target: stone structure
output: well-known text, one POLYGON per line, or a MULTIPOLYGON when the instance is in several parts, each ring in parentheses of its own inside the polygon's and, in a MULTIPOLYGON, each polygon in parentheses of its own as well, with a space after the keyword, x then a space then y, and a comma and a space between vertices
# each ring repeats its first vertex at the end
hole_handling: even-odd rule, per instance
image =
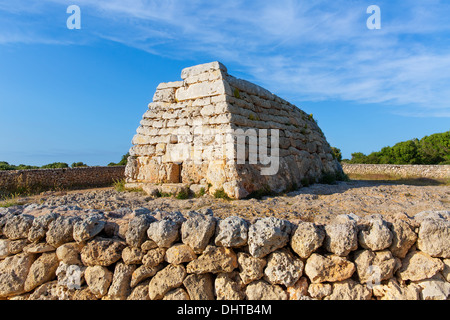
POLYGON ((342 167, 345 173, 349 175, 360 176, 380 175, 400 179, 421 178, 441 180, 443 181, 450 180, 450 165, 404 165, 382 164, 353 164, 343 163, 342 167))
POLYGON ((14 192, 17 190, 40 191, 48 189, 60 188, 91 187, 96 187, 111 186, 115 180, 120 180, 124 179, 125 166, 117 166, 115 167, 92 167, 70 168, 44 169, 20 170, 0 170, 0 193, 14 192))
POLYGON ((366 300, 371 299, 392 300, 449 299, 450 292, 450 211, 432 211, 419 213, 412 219, 404 215, 386 217, 375 215, 362 218, 352 214, 338 216, 329 224, 324 225, 307 222, 296 223, 272 217, 262 218, 253 223, 236 216, 222 220, 210 215, 205 215, 192 211, 188 213, 136 210, 135 215, 125 221, 93 209, 75 210, 65 207, 41 208, 35 204, 27 208, 0 208, 0 299, 29 300, 162 300, 275 300, 303 300, 307 299, 344 300, 366 300))
POLYGON ((324 175, 342 175, 342 167, 333 157, 330 146, 314 119, 293 105, 262 88, 245 80, 238 79, 228 74, 225 66, 218 62, 214 62, 184 69, 181 74, 182 81, 163 83, 159 85, 134 137, 125 173, 129 186, 144 186, 166 183, 184 184, 204 187, 210 194, 222 188, 230 198, 244 198, 253 192, 264 191, 281 192, 303 184, 317 181, 324 175))

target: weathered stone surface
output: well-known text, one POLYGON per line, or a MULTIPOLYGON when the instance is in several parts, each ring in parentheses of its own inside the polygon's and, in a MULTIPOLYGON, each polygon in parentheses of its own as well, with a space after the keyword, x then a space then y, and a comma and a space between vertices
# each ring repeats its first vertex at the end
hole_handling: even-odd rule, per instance
POLYGON ((444 265, 442 261, 438 258, 434 258, 423 252, 419 251, 411 251, 402 261, 402 265, 397 274, 400 280, 406 281, 407 280, 418 281, 433 277, 436 273, 444 269, 444 265))
POLYGON ((144 256, 144 254, 141 249, 136 248, 132 247, 127 247, 123 249, 122 254, 122 260, 123 260, 125 264, 141 264, 144 256))
POLYGON ((450 222, 442 219, 425 219, 421 224, 419 229, 419 233, 417 243, 417 247, 422 251, 428 253, 431 257, 450 258, 450 222))
POLYGON ((450 259, 445 259, 443 260, 444 266, 444 270, 443 268, 442 274, 448 283, 449 281, 450 283, 450 259))
POLYGON ((304 264, 300 259, 294 257, 288 250, 284 249, 280 249, 269 254, 267 258, 267 265, 264 272, 265 280, 272 284, 282 284, 288 287, 292 286, 299 280, 302 275, 304 264))
POLYGON ((188 245, 193 249, 195 253, 201 253, 205 249, 209 242, 212 236, 214 235, 216 222, 215 219, 211 216, 199 214, 192 214, 182 225, 181 230, 182 238, 182 242, 188 245))
POLYGON ((370 300, 372 294, 370 290, 365 286, 358 283, 351 279, 347 279, 347 280, 339 282, 332 283, 333 290, 331 295, 325 297, 324 300, 370 300))
POLYGON ((216 229, 215 243, 217 246, 232 247, 241 247, 247 245, 248 235, 248 231, 249 223, 245 220, 241 218, 236 216, 232 216, 219 221, 218 221, 216 229))
POLYGON ((278 285, 273 285, 269 284, 263 280, 258 280, 247 285, 245 292, 247 300, 287 300, 288 296, 286 292, 282 289, 282 287, 278 285))
POLYGON ((308 292, 311 297, 317 299, 321 299, 331 294, 333 290, 332 285, 328 283, 311 283, 308 288, 308 292))
POLYGON ((149 278, 154 276, 157 272, 161 270, 164 266, 160 265, 153 267, 149 267, 142 265, 135 269, 135 270, 132 274, 130 286, 132 288, 139 284, 141 282, 149 278))
POLYGON ((49 225, 52 221, 56 220, 59 215, 56 213, 49 213, 44 215, 34 218, 32 225, 28 232, 28 239, 31 243, 32 242, 38 241, 45 238, 46 234, 49 225))
POLYGON ((89 287, 85 286, 86 287, 83 287, 79 290, 75 290, 72 297, 72 301, 73 300, 79 301, 77 300, 83 301, 87 301, 98 300, 98 298, 90 291, 89 287))
POLYGON ((366 283, 370 280, 370 283, 377 283, 383 280, 388 280, 393 276, 397 262, 391 252, 387 250, 374 252, 368 250, 355 251, 354 262, 356 266, 356 270, 361 283, 366 283))
POLYGON ((192 261, 188 264, 186 268, 188 273, 195 273, 197 274, 210 273, 232 272, 238 266, 237 259, 236 255, 231 248, 208 246, 203 253, 197 259, 192 261))
POLYGON ((180 243, 181 244, 176 244, 172 246, 168 249, 167 249, 164 260, 171 264, 179 264, 189 262, 197 258, 197 256, 194 252, 188 245, 180 243))
POLYGON ((132 273, 135 271, 136 267, 135 265, 127 265, 121 262, 117 262, 115 266, 112 282, 110 286, 107 294, 103 299, 112 300, 125 300, 131 292, 130 282, 131 282, 132 273))
POLYGON ((313 223, 307 222, 300 222, 290 240, 290 244, 295 253, 297 253, 301 258, 306 259, 317 249, 321 246, 325 237, 325 231, 320 227, 313 223))
POLYGON ((89 266, 93 266, 97 265, 104 266, 108 266, 118 261, 122 256, 122 251, 126 246, 124 242, 116 239, 110 239, 99 237, 97 237, 90 241, 82 248, 81 253, 81 259, 84 265, 89 266))
POLYGON ((373 287, 373 295, 377 297, 381 300, 419 300, 420 296, 420 292, 421 290, 419 286, 413 283, 409 285, 403 285, 399 284, 397 280, 393 279, 389 279, 387 284, 383 284, 377 285, 373 287))
POLYGON ((7 297, 20 294, 25 292, 24 287, 25 282, 32 264, 36 255, 23 253, 14 256, 6 257, 4 260, 0 261, 0 298, 7 297))
POLYGON ((21 214, 19 215, 14 215, 8 218, 3 228, 3 233, 8 239, 12 240, 25 239, 28 237, 28 233, 33 223, 33 217, 25 214, 21 214))
POLYGON ((288 299, 291 300, 299 300, 303 299, 308 296, 308 281, 306 277, 301 277, 294 285, 287 287, 288 299))
POLYGON ((356 250, 358 247, 358 242, 357 235, 356 224, 351 222, 344 223, 334 223, 325 225, 326 236, 324 242, 324 247, 330 252, 340 256, 346 256, 352 251, 356 250))
POLYGON ((91 239, 103 230, 106 222, 103 219, 105 218, 101 215, 95 214, 91 214, 81 220, 76 222, 74 226, 73 233, 73 237, 76 242, 83 242, 87 241, 91 239))
POLYGON ((177 288, 175 289, 170 291, 164 296, 163 300, 190 300, 190 298, 187 292, 182 288, 177 288))
POLYGON ((156 274, 151 280, 149 284, 149 296, 151 300, 158 300, 163 298, 165 294, 171 290, 176 288, 182 285, 184 280, 186 276, 186 268, 182 265, 169 265, 163 269, 156 274))
POLYGON ((421 288, 420 296, 421 300, 447 300, 450 295, 450 285, 439 273, 433 277, 429 279, 422 280, 415 283, 421 288))
POLYGON ((152 240, 160 247, 168 248, 175 242, 179 239, 179 233, 180 225, 176 222, 169 220, 161 220, 156 222, 151 223, 147 231, 148 238, 152 240))
POLYGON ((70 265, 80 265, 82 264, 80 254, 81 251, 84 246, 84 244, 80 244, 75 242, 70 242, 72 243, 67 243, 60 246, 56 249, 56 254, 58 258, 58 260, 70 265))
POLYGON ((86 282, 89 287, 90 291, 98 298, 104 297, 107 293, 113 278, 113 273, 106 268, 98 265, 94 266, 86 267, 85 274, 85 278, 86 282))
POLYGON ((126 234, 126 241, 128 245, 139 248, 147 238, 147 230, 151 223, 155 221, 155 218, 148 214, 143 214, 137 216, 130 220, 128 224, 128 228, 126 234))
POLYGON ((70 290, 74 290, 75 289, 79 290, 84 282, 84 275, 86 267, 82 266, 65 264, 64 262, 59 262, 58 268, 56 270, 56 276, 58 280, 58 284, 65 287, 70 290))
POLYGON ((186 289, 191 301, 192 300, 215 300, 214 293, 214 289, 213 280, 211 274, 193 274, 189 275, 184 279, 183 284, 186 289))
POLYGON ((73 299, 73 293, 64 286, 58 284, 57 280, 45 283, 41 285, 33 291, 33 293, 29 296, 28 300, 69 300, 73 299))
POLYGON ((392 221, 391 231, 393 236, 391 245, 389 248, 393 255, 400 258, 404 258, 411 247, 415 244, 417 239, 417 235, 414 231, 410 223, 404 220, 400 219, 396 219, 392 221))
POLYGON ((391 231, 390 231, 388 223, 379 217, 373 217, 368 221, 368 225, 366 230, 361 230, 358 235, 358 238, 360 246, 366 249, 370 249, 373 251, 378 251, 383 250, 387 248, 392 244, 392 240, 393 236, 391 231))
POLYGON ((46 242, 54 247, 58 247, 63 244, 74 241, 73 234, 73 227, 76 222, 81 219, 75 217, 60 216, 50 223, 48 229, 46 233, 46 242))
POLYGON ((150 250, 143 256, 142 261, 143 265, 149 267, 154 267, 158 265, 162 262, 164 261, 166 250, 165 248, 156 248, 150 250))
POLYGON ((249 231, 248 241, 250 254, 255 257, 261 258, 274 251, 286 245, 289 241, 289 237, 292 230, 292 224, 288 221, 271 217, 260 219, 250 226, 249 231))
POLYGON ((148 290, 149 280, 148 280, 141 283, 137 285, 137 286, 132 289, 131 293, 127 298, 127 300, 150 300, 150 298, 148 294, 148 290))
POLYGON ((46 243, 33 243, 24 247, 23 250, 26 253, 33 253, 37 254, 40 253, 51 252, 56 250, 56 248, 46 243))
POLYGON ((59 262, 57 258, 56 253, 51 252, 49 253, 44 253, 38 258, 34 261, 30 268, 26 279, 24 285, 24 290, 29 291, 46 282, 53 280, 56 276, 56 269, 58 268, 59 262))
POLYGON ((228 273, 222 273, 218 274, 215 280, 214 285, 215 289, 215 293, 217 297, 217 300, 241 300, 245 299, 244 286, 238 272, 234 272, 228 273))
POLYGON ((10 240, 6 239, 0 239, 0 259, 2 259, 6 257, 10 254, 9 249, 9 244, 10 240))
POLYGON ((314 253, 307 259, 304 271, 307 276, 308 276, 312 283, 331 282, 343 281, 351 277, 356 269, 355 264, 345 258, 335 255, 328 255, 324 256, 319 254, 314 253))
POLYGON ((265 259, 256 258, 247 253, 243 252, 238 252, 237 256, 238 260, 238 264, 242 281, 245 284, 261 279, 264 275, 263 270, 267 263, 265 259))

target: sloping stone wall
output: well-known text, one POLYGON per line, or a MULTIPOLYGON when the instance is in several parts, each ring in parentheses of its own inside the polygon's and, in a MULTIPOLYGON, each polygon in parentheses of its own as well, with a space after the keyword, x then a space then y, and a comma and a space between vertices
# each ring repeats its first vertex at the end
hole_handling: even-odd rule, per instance
POLYGON ((423 178, 443 180, 450 179, 450 165, 403 165, 381 164, 354 164, 342 163, 342 168, 346 174, 363 175, 387 175, 399 178, 423 178))
POLYGON ((273 300, 324 299, 328 300, 387 299, 448 299, 450 292, 450 212, 422 212, 413 219, 406 216, 389 217, 373 216, 361 218, 352 214, 339 216, 330 224, 322 225, 305 222, 296 223, 275 218, 261 218, 251 223, 238 217, 217 219, 207 210, 203 213, 191 212, 185 216, 178 212, 152 212, 142 209, 135 210, 133 216, 127 221, 118 220, 99 211, 57 207, 51 210, 34 206, 28 209, 18 208, 0 209, 0 299, 56 299, 181 300, 273 300))
POLYGON ((181 74, 182 81, 162 83, 158 86, 152 101, 144 114, 133 140, 126 172, 127 182, 144 184, 177 183, 208 185, 210 194, 221 188, 232 198, 243 198, 253 192, 265 189, 278 192, 320 179, 323 174, 340 174, 342 170, 339 163, 334 159, 328 142, 312 116, 261 87, 229 75, 225 66, 218 62, 214 62, 184 69, 181 74), (261 158, 261 148, 267 147, 268 162, 261 158), (267 129, 267 140, 264 147, 261 138, 267 129), (244 147, 245 156, 240 157, 238 151, 238 147, 244 147), (266 175, 263 170, 269 171, 266 175))
POLYGON ((94 167, 72 168, 46 169, 20 170, 10 170, 0 171, 0 192, 13 192, 18 189, 27 190, 37 190, 52 188, 92 187, 107 186, 111 185, 114 180, 120 180, 124 179, 125 166, 117 166, 115 167, 94 167))

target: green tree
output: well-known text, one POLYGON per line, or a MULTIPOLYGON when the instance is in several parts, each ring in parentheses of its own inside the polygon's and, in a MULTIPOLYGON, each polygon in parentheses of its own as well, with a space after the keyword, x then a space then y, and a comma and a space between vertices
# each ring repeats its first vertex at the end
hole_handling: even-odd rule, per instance
POLYGON ((112 162, 107 165, 109 166, 125 166, 127 163, 128 157, 130 156, 129 153, 126 153, 126 154, 122 156, 121 160, 117 163, 112 162))
POLYGON ((335 159, 337 159, 340 163, 342 160, 342 154, 340 149, 335 147, 331 147, 332 151, 332 153, 335 159))
POLYGON ((55 162, 53 163, 52 163, 45 165, 40 168, 44 169, 48 169, 51 168, 49 169, 62 168, 67 168, 70 166, 66 163, 59 162, 55 162))
POLYGON ((75 162, 71 164, 72 169, 73 168, 82 167, 88 167, 88 165, 82 162, 75 162))

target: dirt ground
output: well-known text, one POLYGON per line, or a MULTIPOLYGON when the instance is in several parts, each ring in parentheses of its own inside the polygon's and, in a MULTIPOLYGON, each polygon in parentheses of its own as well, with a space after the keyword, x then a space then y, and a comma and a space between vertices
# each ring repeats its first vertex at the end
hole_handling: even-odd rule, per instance
POLYGON ((19 199, 19 201, 30 203, 37 203, 48 207, 61 205, 78 206, 87 209, 96 209, 108 212, 119 211, 124 208, 134 209, 140 207, 144 207, 151 210, 178 211, 184 213, 190 210, 211 209, 214 215, 221 218, 234 215, 240 216, 249 220, 259 217, 273 216, 294 221, 302 220, 320 223, 328 223, 335 215, 353 213, 359 216, 374 214, 388 215, 402 213, 412 216, 422 211, 431 210, 435 211, 450 210, 450 186, 420 186, 397 184, 389 182, 363 181, 354 180, 346 182, 340 182, 334 185, 317 184, 282 195, 259 199, 239 200, 231 200, 217 199, 208 195, 198 198, 193 198, 181 200, 173 198, 153 198, 139 192, 118 192, 112 188, 106 188, 68 191, 64 192, 48 192, 36 196, 19 199))

